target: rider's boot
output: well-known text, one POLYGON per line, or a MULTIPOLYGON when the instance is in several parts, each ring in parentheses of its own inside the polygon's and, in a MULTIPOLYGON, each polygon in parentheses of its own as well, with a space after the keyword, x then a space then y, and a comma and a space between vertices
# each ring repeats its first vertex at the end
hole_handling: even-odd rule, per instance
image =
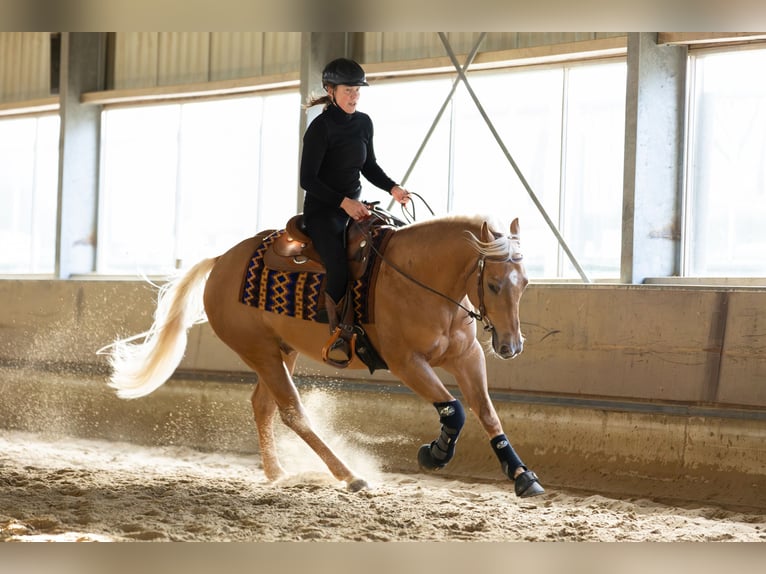
POLYGON ((325 303, 329 323, 330 337, 322 350, 322 359, 327 363, 338 368, 345 368, 351 361, 353 354, 353 346, 355 337, 353 332, 354 316, 352 297, 347 293, 336 303, 329 294, 325 293, 325 303))

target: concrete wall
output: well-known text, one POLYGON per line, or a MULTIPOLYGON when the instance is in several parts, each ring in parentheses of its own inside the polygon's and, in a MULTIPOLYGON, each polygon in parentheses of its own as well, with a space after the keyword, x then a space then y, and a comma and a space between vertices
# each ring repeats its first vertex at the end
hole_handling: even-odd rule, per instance
MULTIPOLYGON (((524 353, 512 362, 491 358, 487 361, 490 390, 518 393, 723 406, 766 408, 766 344, 762 325, 766 324, 766 291, 652 286, 556 285, 530 285, 521 304, 522 327, 527 339, 524 353)), ((151 323, 156 297, 156 289, 143 282, 87 280, 71 281, 26 280, 2 280, 0 288, 0 363, 8 366, 41 363, 83 367, 91 371, 105 368, 105 358, 95 352, 115 339, 143 332, 151 323)), ((207 324, 192 328, 182 371, 245 373, 250 378, 250 370, 216 338, 207 324)), ((298 373, 325 376, 350 376, 306 359, 299 363, 298 373)), ((349 373, 354 380, 394 381, 390 374, 378 371, 371 377, 364 371, 349 373)))
POLYGON ((656 286, 548 286, 530 286, 522 302, 523 329, 527 338, 524 354, 508 365, 490 361, 490 376, 493 388, 644 400, 766 407, 766 389, 763 384, 766 367, 766 346, 761 325, 766 317, 766 293, 758 290, 729 290, 656 286))

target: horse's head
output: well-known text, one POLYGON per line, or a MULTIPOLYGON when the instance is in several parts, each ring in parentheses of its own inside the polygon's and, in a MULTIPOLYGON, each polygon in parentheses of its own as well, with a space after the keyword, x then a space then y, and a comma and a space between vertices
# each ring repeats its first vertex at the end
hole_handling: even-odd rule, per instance
POLYGON ((528 283, 528 279, 523 262, 519 239, 520 229, 518 217, 510 224, 510 236, 495 235, 489 228, 487 222, 483 223, 477 249, 482 256, 479 266, 478 290, 479 310, 483 318, 486 329, 492 332, 492 351, 503 359, 515 357, 523 351, 524 340, 520 327, 519 306, 522 295, 528 283))

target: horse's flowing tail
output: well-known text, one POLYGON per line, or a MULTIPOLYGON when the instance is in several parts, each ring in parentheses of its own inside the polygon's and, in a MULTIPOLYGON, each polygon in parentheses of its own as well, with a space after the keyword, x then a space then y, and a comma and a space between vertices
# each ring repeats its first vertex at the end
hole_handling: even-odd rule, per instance
POLYGON ((117 390, 118 396, 122 398, 138 398, 153 392, 168 380, 182 360, 187 343, 187 332, 193 325, 207 320, 203 304, 203 292, 207 277, 218 258, 209 258, 196 264, 183 275, 160 288, 154 322, 148 331, 132 337, 116 341, 104 349, 110 351, 109 363, 112 369, 109 385, 117 390), (144 340, 134 344, 136 339, 144 340))

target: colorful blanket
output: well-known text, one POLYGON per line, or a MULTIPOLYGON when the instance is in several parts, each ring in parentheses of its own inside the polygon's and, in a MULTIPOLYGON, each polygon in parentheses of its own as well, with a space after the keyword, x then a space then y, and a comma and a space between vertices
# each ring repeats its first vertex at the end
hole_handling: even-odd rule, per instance
MULTIPOLYGON (((269 312, 291 316, 310 321, 327 321, 325 313, 320 313, 324 308, 324 293, 325 274, 307 271, 290 272, 268 268, 264 263, 264 255, 275 240, 283 234, 285 230, 274 232, 267 236, 256 249, 246 268, 241 298, 241 302, 269 312)), ((370 258, 364 277, 351 283, 351 287, 357 323, 369 324, 374 322, 372 303, 372 293, 380 261, 378 253, 382 253, 388 238, 395 229, 385 226, 377 226, 370 229, 374 248, 370 252, 370 258)))

